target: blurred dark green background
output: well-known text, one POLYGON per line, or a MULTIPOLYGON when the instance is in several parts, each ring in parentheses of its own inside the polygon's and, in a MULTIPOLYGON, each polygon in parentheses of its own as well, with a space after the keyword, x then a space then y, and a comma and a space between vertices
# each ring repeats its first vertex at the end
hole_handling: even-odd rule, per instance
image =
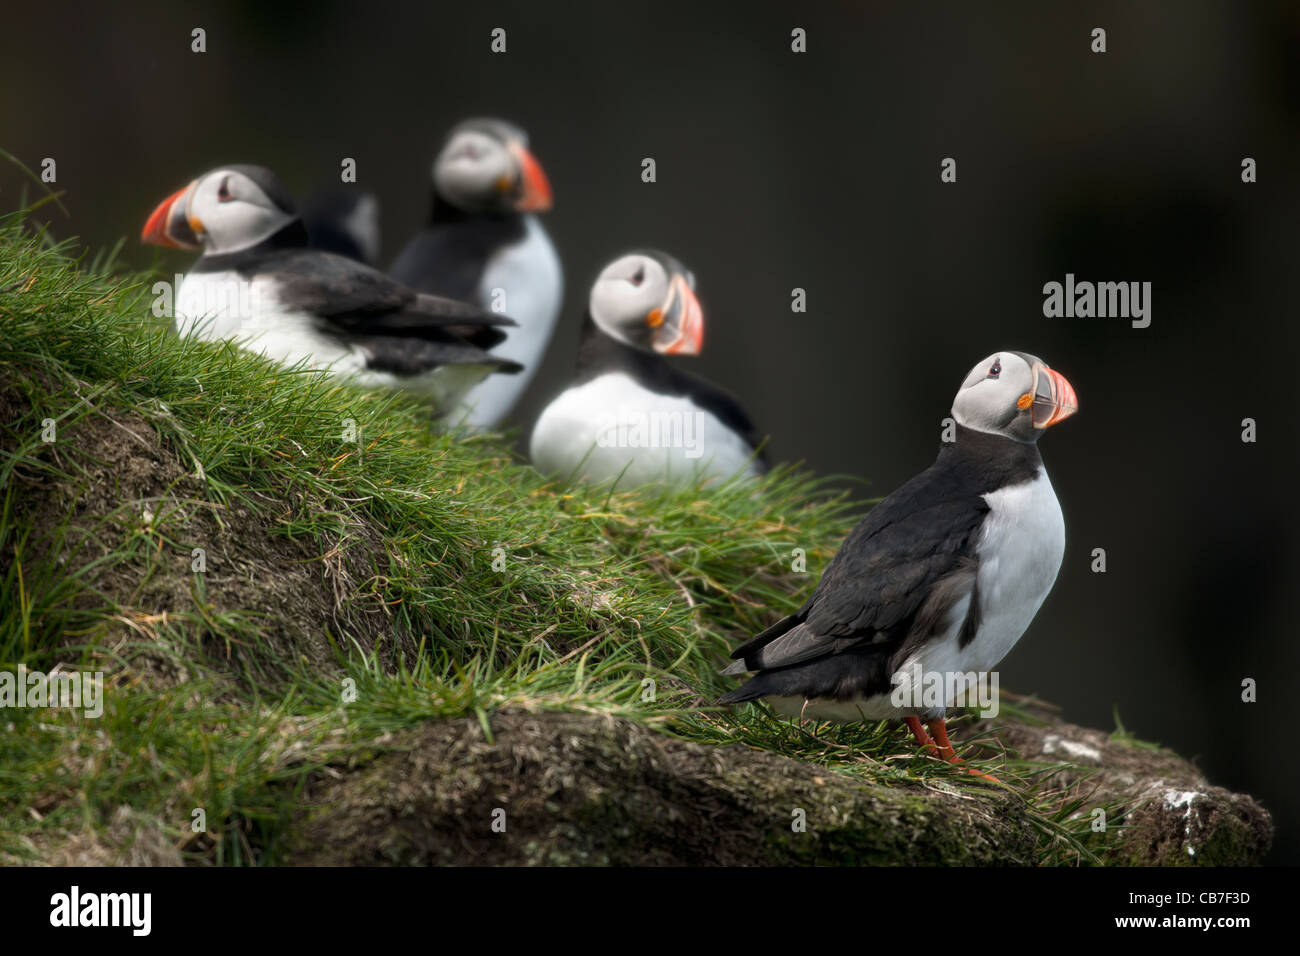
MULTIPOLYGON (((1069 543, 1061 578, 1027 637, 1002 666, 1002 686, 1057 701, 1071 720, 1110 729, 1115 710, 1130 730, 1197 758, 1213 782, 1259 795, 1279 824, 1275 862, 1300 861, 1300 809, 1289 700, 1300 674, 1300 642, 1294 616, 1300 572, 1296 507, 1296 227, 1300 206, 1300 5, 1224 2, 924 4, 438 3, 411 9, 380 3, 10 5, 0 37, 0 144, 32 167, 53 156, 71 218, 51 214, 52 229, 98 248, 127 236, 127 260, 145 267, 155 256, 135 240, 153 205, 206 167, 237 160, 272 166, 299 196, 337 177, 341 157, 357 158, 361 185, 381 197, 386 263, 425 218, 429 161, 447 126, 470 114, 499 114, 525 126, 556 190, 556 210, 546 219, 568 271, 567 308, 555 346, 516 418, 525 430, 570 369, 587 285, 602 263, 630 246, 670 249, 696 272, 709 323, 706 355, 692 365, 738 393, 772 436, 772 456, 870 480, 862 494, 884 494, 932 461, 953 392, 976 359, 1008 346, 1040 354, 1075 384, 1083 410, 1041 444, 1066 515, 1069 543), (1153 282, 1153 325, 1138 331, 1121 319, 1044 319, 1041 286, 1070 272, 1081 279, 1153 282), (489 53, 489 32, 507 28, 508 53, 489 53), (941 158, 957 159, 958 183, 940 184, 941 158), (808 53, 790 53, 792 27, 808 30, 808 53), (1240 702, 1242 678, 1259 681, 1259 703, 1240 702), (1257 418, 1259 443, 1240 442, 1240 421, 1257 418), (1109 52, 1090 53, 1090 30, 1105 27, 1109 52), (1240 161, 1257 159, 1259 183, 1241 183, 1240 161), (807 289, 808 313, 789 312, 794 286, 807 289), (657 159, 658 183, 641 183, 640 160, 657 159), (1090 573, 1092 548, 1106 548, 1108 573, 1090 573), (207 53, 190 53, 192 28, 207 29, 207 53)), ((0 169, 0 208, 17 206, 22 178, 0 169)), ((164 265, 183 271, 190 259, 168 252, 164 265)))

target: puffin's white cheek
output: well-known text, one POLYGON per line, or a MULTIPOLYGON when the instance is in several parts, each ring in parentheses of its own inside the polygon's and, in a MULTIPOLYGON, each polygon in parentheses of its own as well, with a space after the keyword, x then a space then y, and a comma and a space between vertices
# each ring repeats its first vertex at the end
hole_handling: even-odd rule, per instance
POLYGON ((470 164, 463 162, 456 162, 440 169, 435 179, 435 184, 440 192, 453 198, 464 199, 477 195, 482 191, 483 178, 481 170, 470 164))
POLYGON ((600 281, 593 287, 590 303, 593 316, 602 318, 608 321, 617 321, 627 306, 620 296, 616 281, 600 281))
POLYGON ((435 177, 435 185, 445 194, 466 199, 487 199, 498 193, 500 185, 512 182, 508 161, 503 154, 494 153, 474 160, 460 159, 445 165, 435 177))

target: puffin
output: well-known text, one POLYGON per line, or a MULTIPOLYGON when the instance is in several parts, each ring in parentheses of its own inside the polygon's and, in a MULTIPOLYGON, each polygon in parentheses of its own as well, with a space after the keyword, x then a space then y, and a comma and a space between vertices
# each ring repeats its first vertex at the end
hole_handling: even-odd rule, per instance
POLYGON ((538 215, 552 207, 552 188, 541 165, 529 149, 525 131, 504 120, 477 117, 454 126, 432 166, 432 202, 426 226, 410 240, 390 266, 389 274, 415 290, 471 302, 486 310, 509 314, 519 325, 492 354, 523 365, 523 372, 509 377, 492 376, 470 391, 457 414, 471 429, 494 428, 506 418, 540 366, 559 316, 564 289, 561 261, 538 215))
POLYGON ((592 286, 583 323, 574 379, 540 414, 530 437, 530 456, 535 466, 545 474, 597 483, 616 482, 625 487, 657 484, 671 487, 739 475, 755 477, 767 469, 761 438, 748 414, 731 394, 706 380, 674 367, 664 356, 693 356, 701 352, 705 315, 694 290, 695 278, 677 259, 659 250, 629 252, 605 266, 592 286))
POLYGON ((812 596, 802 607, 737 648, 723 674, 752 674, 745 683, 720 697, 718 703, 731 704, 764 699, 782 715, 843 722, 902 719, 925 751, 961 763, 947 735, 945 713, 972 673, 982 677, 1002 660, 1024 633, 1054 585, 1066 546, 1063 514, 1037 447, 1044 431, 1077 413, 1076 393, 1065 377, 1031 354, 1006 349, 984 358, 967 374, 953 402, 954 440, 943 444, 934 463, 878 503, 850 533, 825 570, 812 596), (924 683, 939 686, 932 675, 945 677, 945 694, 925 698, 924 683))
POLYGON ((491 372, 519 373, 519 364, 488 352, 503 341, 512 319, 486 312, 472 304, 418 292, 353 259, 309 247, 308 234, 286 188, 270 170, 256 165, 232 164, 207 172, 157 205, 142 231, 142 242, 202 252, 174 295, 177 333, 207 340, 230 340, 282 363, 326 370, 363 387, 406 390, 444 413, 456 405, 467 390, 491 372))

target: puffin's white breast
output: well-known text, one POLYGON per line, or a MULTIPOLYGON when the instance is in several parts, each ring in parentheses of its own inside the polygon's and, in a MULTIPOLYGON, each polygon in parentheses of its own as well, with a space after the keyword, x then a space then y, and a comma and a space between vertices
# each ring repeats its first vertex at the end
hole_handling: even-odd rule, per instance
POLYGON ((699 476, 710 478, 730 477, 740 472, 757 474, 749 444, 712 414, 683 397, 658 394, 645 388, 625 373, 615 371, 566 390, 544 410, 533 431, 529 450, 534 463, 543 473, 565 477, 575 475, 595 484, 617 480, 621 488, 655 483, 685 485, 699 476))
POLYGON ((960 670, 987 670, 995 667, 1019 640, 1052 589, 1062 563, 1065 546, 1065 528, 1062 510, 1045 470, 1041 467, 1033 480, 997 490, 983 496, 991 509, 985 520, 975 551, 979 560, 978 584, 982 625, 978 636, 959 657, 960 670))
POLYGON ((498 290, 505 295, 500 310, 518 323, 517 327, 507 329, 507 339, 491 351, 494 355, 519 362, 525 367, 518 374, 490 376, 463 398, 468 422, 479 427, 492 427, 508 414, 539 368, 555 328, 563 295, 563 281, 560 260, 549 237, 535 215, 524 217, 526 232, 522 239, 495 252, 486 265, 477 292, 477 303, 486 310, 492 310, 498 300, 498 290))

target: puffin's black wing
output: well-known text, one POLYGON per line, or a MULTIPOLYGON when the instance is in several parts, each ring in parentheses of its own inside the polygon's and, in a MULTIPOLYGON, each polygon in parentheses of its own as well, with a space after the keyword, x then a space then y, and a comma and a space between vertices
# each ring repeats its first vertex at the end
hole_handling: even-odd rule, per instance
POLYGON ((463 300, 472 300, 478 295, 480 282, 488 261, 496 251, 523 238, 526 230, 522 217, 513 215, 498 217, 474 217, 433 225, 414 236, 403 249, 388 271, 391 276, 415 290, 463 300))
POLYGON ((504 328, 516 325, 509 317, 488 313, 474 305, 461 301, 419 293, 365 264, 337 255, 316 250, 294 250, 281 254, 267 269, 275 278, 278 295, 285 306, 315 314, 347 334, 355 336, 426 339, 438 342, 458 339, 484 350, 505 340, 504 328))
POLYGON ((388 336, 363 336, 351 340, 367 354, 367 367, 376 371, 385 371, 401 376, 412 376, 422 374, 442 365, 470 365, 485 366, 497 372, 511 374, 521 371, 523 366, 517 362, 494 355, 450 334, 443 340, 427 337, 417 339, 388 336))
MULTIPOLYGON (((728 703, 773 693, 844 694, 865 688, 841 686, 844 679, 875 683, 892 671, 887 662, 910 643, 928 637, 945 619, 952 606, 974 591, 978 563, 974 553, 975 539, 989 507, 985 499, 954 482, 941 461, 884 499, 854 528, 829 565, 811 599, 801 609, 741 646, 731 656, 739 661, 726 672, 764 671, 760 676, 720 699, 728 703), (843 654, 839 667, 820 673, 819 662, 843 654)), ((977 602, 973 601, 971 614, 978 620, 977 602)))

